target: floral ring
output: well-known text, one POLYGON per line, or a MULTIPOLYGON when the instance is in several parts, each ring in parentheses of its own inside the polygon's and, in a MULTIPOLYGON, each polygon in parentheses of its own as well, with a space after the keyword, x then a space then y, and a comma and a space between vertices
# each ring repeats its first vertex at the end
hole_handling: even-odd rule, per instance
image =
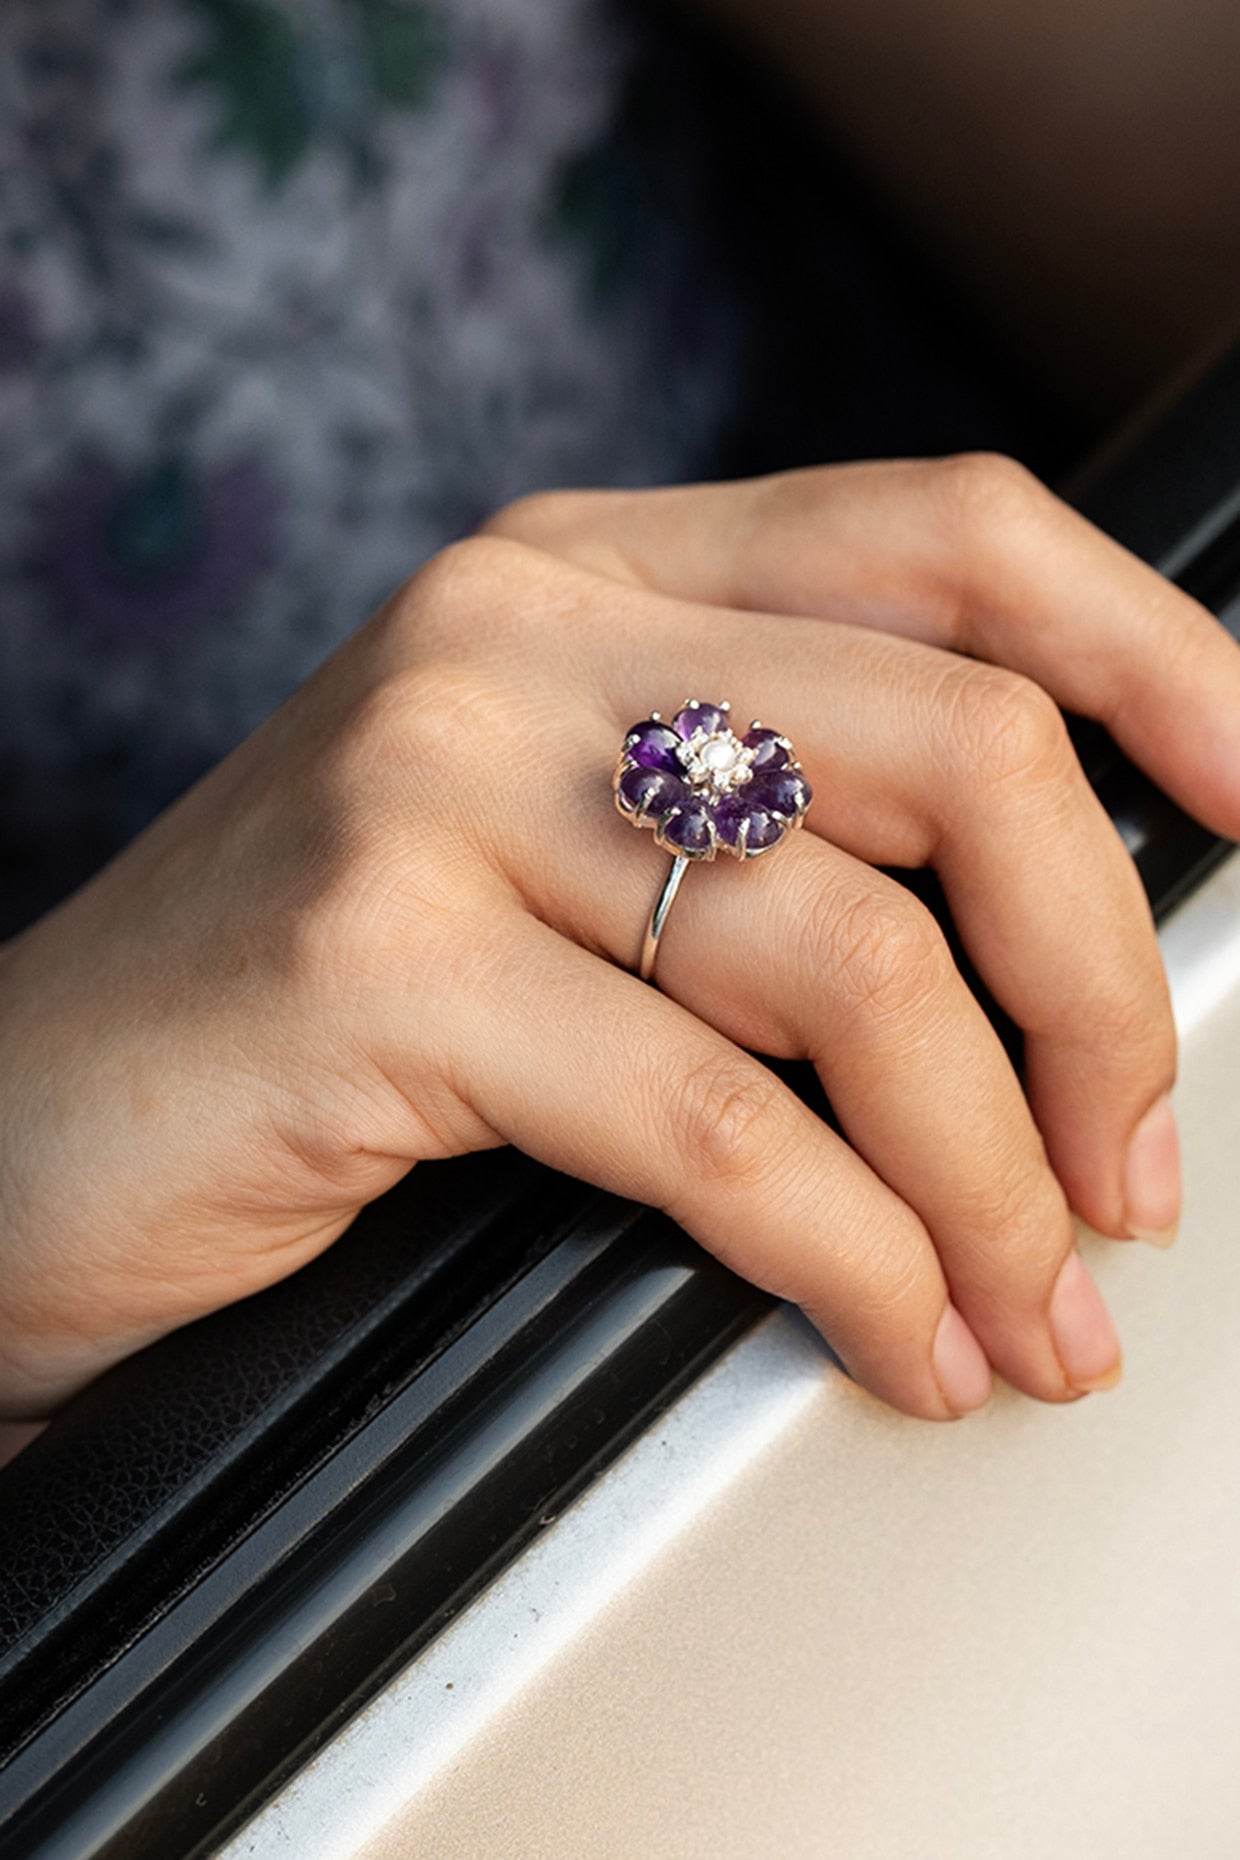
POLYGON ((732 732, 728 702, 710 703, 688 698, 668 724, 656 710, 626 733, 612 782, 617 807, 634 826, 654 828, 657 843, 674 856, 653 907, 644 940, 638 974, 646 981, 652 974, 659 936, 685 872, 691 862, 712 860, 720 849, 746 861, 770 850, 803 821, 813 793, 787 737, 754 721, 743 738, 732 732))

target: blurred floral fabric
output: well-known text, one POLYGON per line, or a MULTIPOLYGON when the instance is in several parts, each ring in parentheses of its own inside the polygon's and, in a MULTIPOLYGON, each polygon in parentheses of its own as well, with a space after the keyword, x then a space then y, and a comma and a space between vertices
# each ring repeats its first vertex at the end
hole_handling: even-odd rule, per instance
POLYGON ((254 726, 426 556, 514 494, 551 484, 649 484, 702 471, 729 406, 738 315, 688 214, 668 211, 676 143, 661 144, 642 100, 640 33, 604 0, 4 0, 0 27, 0 845, 63 849, 67 869, 104 855, 254 726))

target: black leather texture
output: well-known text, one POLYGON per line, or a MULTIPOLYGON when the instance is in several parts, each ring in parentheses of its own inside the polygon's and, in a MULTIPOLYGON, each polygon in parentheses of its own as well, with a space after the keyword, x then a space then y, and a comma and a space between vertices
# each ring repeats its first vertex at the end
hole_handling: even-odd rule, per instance
POLYGON ((332 1249, 292 1278, 162 1340, 109 1372, 80 1396, 0 1476, 0 1754, 6 1754, 117 1653, 353 1430, 553 1244, 581 1192, 509 1150, 423 1167, 366 1212, 332 1249))

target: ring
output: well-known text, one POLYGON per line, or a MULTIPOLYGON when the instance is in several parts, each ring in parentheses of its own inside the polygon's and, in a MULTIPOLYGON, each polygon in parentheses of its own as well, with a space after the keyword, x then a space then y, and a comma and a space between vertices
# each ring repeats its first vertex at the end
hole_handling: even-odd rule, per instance
POLYGON ((690 697, 667 724, 657 710, 626 732, 612 782, 618 810, 635 826, 654 828, 656 843, 672 854, 672 864, 656 897, 646 929, 639 968, 640 979, 650 980, 660 936, 685 872, 692 862, 712 860, 721 849, 744 861, 772 850, 792 828, 800 827, 813 795, 788 738, 754 721, 743 738, 732 732, 728 702, 708 703, 690 697))

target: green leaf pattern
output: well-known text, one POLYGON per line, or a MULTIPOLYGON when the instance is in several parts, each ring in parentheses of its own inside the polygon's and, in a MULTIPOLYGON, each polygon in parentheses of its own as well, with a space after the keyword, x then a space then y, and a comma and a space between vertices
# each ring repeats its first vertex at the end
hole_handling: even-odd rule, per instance
POLYGON ((201 16, 208 45, 201 53, 184 61, 175 78, 184 86, 204 85, 215 93, 221 111, 216 146, 253 155, 269 187, 278 187, 303 158, 313 138, 314 126, 297 76, 303 48, 291 21, 268 0, 194 0, 194 8, 201 16))
POLYGON ((200 22, 204 47, 181 62, 174 81, 186 90, 201 87, 214 94, 219 112, 216 147, 251 156, 269 191, 282 187, 319 141, 343 141, 353 147, 358 177, 373 180, 379 171, 367 131, 370 112, 418 110, 429 104, 448 49, 443 19, 417 0, 342 0, 330 15, 272 0, 188 0, 200 22))

